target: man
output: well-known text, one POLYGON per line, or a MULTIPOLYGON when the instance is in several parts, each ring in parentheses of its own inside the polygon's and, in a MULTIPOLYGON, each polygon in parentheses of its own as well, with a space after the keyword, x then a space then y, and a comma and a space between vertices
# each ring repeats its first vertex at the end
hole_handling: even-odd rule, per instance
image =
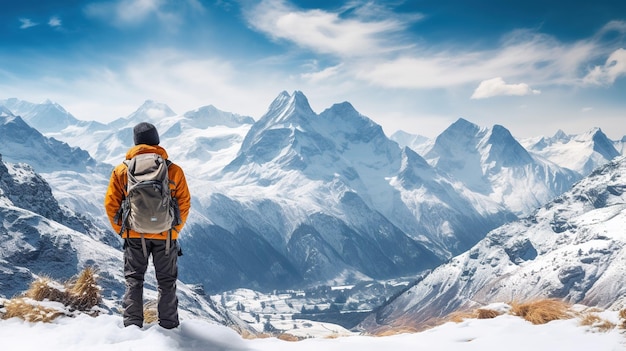
POLYGON ((179 250, 177 242, 178 233, 182 230, 188 215, 190 207, 190 195, 183 170, 176 164, 166 161, 168 171, 169 185, 172 198, 176 199, 180 214, 178 224, 170 231, 159 233, 141 233, 131 229, 117 216, 122 204, 128 193, 127 189, 128 179, 127 170, 129 162, 136 156, 144 154, 153 154, 160 155, 162 159, 167 160, 168 156, 166 150, 159 145, 160 140, 156 127, 149 123, 143 122, 136 125, 133 130, 135 146, 129 149, 126 155, 126 162, 119 165, 113 170, 104 201, 105 208, 113 229, 124 238, 124 273, 126 281, 126 290, 123 300, 123 320, 125 326, 135 325, 141 328, 144 322, 143 309, 143 292, 144 276, 148 266, 148 257, 152 255, 158 286, 158 301, 157 305, 159 325, 164 328, 169 329, 175 328, 179 325, 178 308, 178 300, 176 294, 176 284, 178 273, 177 261, 179 250))

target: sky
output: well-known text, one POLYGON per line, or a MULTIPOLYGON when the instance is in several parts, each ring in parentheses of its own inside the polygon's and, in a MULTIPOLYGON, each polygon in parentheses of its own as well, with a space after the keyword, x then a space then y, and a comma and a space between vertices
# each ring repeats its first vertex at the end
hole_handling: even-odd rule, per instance
POLYGON ((434 138, 460 117, 484 127, 502 124, 517 137, 551 136, 560 129, 569 134, 579 134, 598 126, 613 140, 626 136, 626 2, 619 0, 574 1, 538 0, 513 1, 487 0, 353 0, 343 1, 275 0, 1 0, 0 5, 0 99, 16 98, 40 104, 48 99, 58 103, 79 119, 106 122, 129 115, 147 99, 165 103, 179 114, 207 105, 259 119, 280 92, 303 91, 317 114, 337 103, 349 101, 358 111, 381 125, 388 136, 398 130, 434 138))
MULTIPOLYGON (((0 337, 3 347, 10 350, 33 351, 97 351, 111 350, 156 351, 202 351, 206 350, 221 351, 378 351, 382 350, 411 351, 416 350, 416 345, 424 346, 431 351, 550 351, 558 350, 579 351, 615 351, 626 350, 626 340, 619 327, 602 332, 590 327, 582 327, 578 318, 554 321, 540 325, 534 325, 518 317, 505 314, 492 319, 469 319, 459 323, 450 322, 423 332, 383 337, 364 336, 360 335, 324 338, 313 338, 298 342, 282 341, 276 338, 254 339, 244 339, 229 328, 198 320, 182 320, 179 329, 166 330, 155 325, 146 325, 141 329, 134 327, 122 328, 122 316, 104 315, 95 318, 80 314, 77 318, 58 318, 52 323, 28 323, 16 318, 0 321, 0 337)), ((600 313, 599 322, 608 321, 619 325, 618 311, 600 313)))

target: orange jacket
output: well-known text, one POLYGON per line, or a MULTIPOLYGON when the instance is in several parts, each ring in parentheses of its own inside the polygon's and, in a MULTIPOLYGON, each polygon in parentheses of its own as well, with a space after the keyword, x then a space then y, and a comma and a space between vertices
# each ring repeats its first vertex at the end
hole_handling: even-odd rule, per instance
MULTIPOLYGON (((110 222, 115 232, 119 233, 122 224, 113 222, 115 215, 121 205, 122 200, 126 195, 127 173, 127 169, 126 165, 122 163, 113 170, 108 188, 104 200, 104 205, 110 222)), ((172 196, 177 198, 181 216, 182 223, 174 228, 177 229, 172 231, 172 240, 177 239, 178 234, 182 229, 189 213, 191 199, 183 169, 173 163, 168 168, 172 196)), ((150 145, 141 144, 133 147, 126 153, 126 159, 128 160, 137 155, 147 153, 156 153, 167 159, 168 155, 165 149, 158 145, 154 146, 150 145)), ((155 233, 151 234, 144 234, 144 238, 149 239, 160 239, 165 240, 167 237, 167 233, 155 233)), ((122 237, 141 238, 140 234, 129 229, 127 233, 122 233, 122 237)))

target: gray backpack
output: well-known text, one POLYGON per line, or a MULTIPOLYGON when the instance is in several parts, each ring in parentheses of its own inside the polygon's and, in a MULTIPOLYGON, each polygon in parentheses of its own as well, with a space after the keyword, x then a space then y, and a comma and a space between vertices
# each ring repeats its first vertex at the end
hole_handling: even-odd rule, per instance
POLYGON ((168 168, 171 162, 154 153, 147 153, 138 155, 129 160, 124 161, 127 167, 127 196, 124 198, 119 212, 122 226, 120 236, 127 228, 140 233, 167 233, 169 237, 174 226, 181 223, 177 200, 171 196, 168 174, 168 168))

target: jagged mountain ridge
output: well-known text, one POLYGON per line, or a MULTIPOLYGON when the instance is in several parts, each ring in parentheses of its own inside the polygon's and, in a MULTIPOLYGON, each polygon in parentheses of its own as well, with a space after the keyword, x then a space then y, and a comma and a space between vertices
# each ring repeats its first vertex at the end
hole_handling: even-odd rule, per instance
MULTIPOLYGON (((318 115, 313 112, 303 94, 299 92, 290 95, 284 92, 271 105, 266 117, 251 126, 244 118, 233 128, 222 126, 203 129, 194 124, 194 112, 175 117, 164 105, 148 102, 137 111, 144 111, 141 118, 155 123, 161 132, 162 143, 188 171, 192 192, 196 195, 186 237, 190 267, 182 270, 192 282, 201 282, 210 289, 215 286, 244 286, 265 288, 323 281, 336 278, 358 280, 366 276, 385 277, 407 274, 435 266, 452 252, 459 252, 481 238, 482 233, 508 220, 506 212, 483 197, 463 190, 458 195, 459 186, 434 170, 422 170, 418 155, 407 156, 397 145, 386 138, 381 127, 359 113, 348 103, 338 104, 318 115), (230 157, 231 165, 235 165, 236 153, 240 154, 245 169, 234 172, 227 167, 222 171, 214 167, 230 157), (420 205, 410 198, 415 194, 429 194, 420 205), (286 153, 277 158, 269 157, 264 151, 286 153), (255 141, 255 127, 262 132, 262 137, 255 141), (250 141, 251 149, 247 150, 244 135, 250 141), (276 142, 272 135, 278 135, 283 144, 276 142), (215 130, 225 133, 213 138, 215 130), (433 180, 419 178, 437 176, 433 180), (150 116, 162 116, 150 121, 150 116)), ((99 136, 108 135, 96 148, 107 148, 106 157, 121 160, 126 149, 132 145, 131 129, 140 113, 135 111, 122 128, 109 131, 101 130, 99 136)), ((75 128, 70 128, 73 141, 83 140, 75 128)), ((93 149, 94 135, 90 133, 88 141, 93 149)))
POLYGON ((489 197, 519 215, 524 215, 568 189, 580 176, 574 172, 531 154, 515 139, 507 129, 499 125, 495 125, 491 128, 482 128, 462 118, 454 123, 438 136, 432 147, 423 156, 433 165, 451 174, 472 190, 489 197))
POLYGON ((382 308, 362 325, 363 329, 372 330, 384 325, 409 325, 420 326, 459 309, 476 307, 493 302, 523 301, 538 298, 560 298, 572 303, 578 303, 605 308, 623 308, 626 303, 622 282, 626 277, 623 267, 626 262, 626 231, 623 224, 626 219, 626 158, 620 157, 593 171, 588 177, 575 184, 573 188, 539 209, 532 215, 493 230, 474 247, 436 269, 401 295, 382 308))
MULTIPOLYGON (((0 297, 9 298, 24 292, 37 277, 47 277, 60 281, 66 281, 80 272, 87 266, 95 268, 106 308, 119 309, 119 299, 124 293, 123 260, 119 244, 102 242, 108 240, 119 240, 115 237, 98 238, 93 235, 85 235, 101 231, 84 218, 60 207, 47 182, 28 165, 4 163, 0 154, 0 239, 0 297)), ((241 329, 248 329, 247 325, 223 308, 213 303, 209 297, 205 298, 202 289, 198 289, 179 283, 180 312, 183 318, 191 315, 241 329)), ((146 276, 145 289, 146 299, 155 299, 157 294, 154 273, 151 268, 146 276)))
POLYGON ((64 206, 60 206, 54 197, 46 181, 27 164, 10 164, 8 166, 2 162, 2 156, 0 153, 0 190, 3 197, 5 198, 6 204, 19 207, 31 211, 51 220, 58 222, 68 227, 85 234, 94 239, 113 246, 118 242, 108 235, 107 231, 95 225, 85 215, 75 213, 70 209, 64 206))
POLYGON ((376 277, 388 277, 393 274, 405 274, 430 267, 451 251, 459 250, 480 238, 472 235, 471 228, 479 233, 497 221, 505 221, 503 213, 477 212, 475 199, 456 194, 457 202, 444 202, 453 191, 437 194, 433 189, 454 189, 454 185, 442 177, 410 185, 431 196, 422 202, 431 207, 431 212, 408 208, 414 204, 406 201, 402 195, 413 179, 401 179, 421 157, 406 158, 397 144, 386 138, 380 126, 359 113, 348 103, 337 104, 319 114, 312 111, 305 96, 300 91, 290 95, 284 91, 271 105, 267 113, 250 129, 236 157, 220 175, 229 193, 217 196, 208 210, 211 221, 234 233, 242 224, 259 223, 258 212, 273 221, 262 220, 266 240, 298 266, 305 280, 318 279, 331 279, 339 274, 364 275, 376 277), (220 209, 220 199, 235 199, 230 205, 242 206, 236 211, 220 209), (447 227, 441 238, 435 229, 447 227), (232 213, 240 214, 233 220, 232 213), (302 255, 308 250, 315 253, 302 255), (424 220, 420 223, 416 215, 424 220))
MULTIPOLYGON (((115 245, 102 243, 97 234, 103 230, 93 226, 88 220, 60 207, 47 182, 28 165, 5 163, 0 159, 0 213, 2 225, 0 229, 3 239, 0 244, 0 255, 6 270, 2 273, 7 277, 14 272, 19 272, 19 278, 6 279, 12 283, 0 289, 0 295, 9 296, 25 290, 36 275, 48 275, 55 279, 68 278, 79 272, 82 267, 92 264, 97 265, 103 270, 104 286, 108 293, 120 290, 120 286, 115 287, 116 280, 121 281, 121 272, 116 276, 110 265, 116 251, 115 245)), ((117 263, 122 264, 118 256, 117 263)))
MULTIPOLYGON (((245 286, 264 289, 350 277, 355 281, 366 276, 383 277, 418 272, 472 246, 491 228, 515 218, 502 205, 485 195, 469 189, 460 181, 410 150, 401 148, 385 136, 380 126, 360 114, 348 103, 337 104, 319 114, 312 111, 304 94, 282 92, 258 122, 234 114, 222 113, 207 106, 178 116, 165 105, 148 101, 132 114, 94 132, 84 127, 74 126, 54 135, 86 148, 111 164, 119 163, 132 143, 132 126, 143 119, 152 122, 159 128, 162 142, 172 157, 186 169, 194 198, 189 225, 185 231, 188 265, 181 270, 191 282, 202 282, 208 290, 245 286), (216 121, 206 123, 204 113, 216 121)), ((503 127, 489 140, 493 145, 497 134, 510 143, 512 138, 503 127)), ((101 184, 90 195, 98 205, 105 185, 101 184)), ((500 169, 510 167, 505 163, 498 164, 494 148, 492 159, 500 169)), ((524 151, 514 147, 521 159, 525 160, 524 151)), ((507 154, 508 148, 500 148, 500 154, 507 154)))
POLYGON ((94 159, 90 157, 89 153, 77 147, 71 147, 67 144, 52 138, 45 137, 39 132, 28 125, 19 117, 4 112, 0 117, 0 134, 2 137, 0 140, 0 153, 2 153, 7 161, 17 163, 22 162, 27 163, 32 166, 40 172, 48 172, 64 170, 74 170, 80 172, 89 172, 94 171, 103 166, 94 159))
POLYGON ((600 128, 592 128, 591 130, 579 135, 569 135, 560 130, 553 136, 549 138, 544 137, 523 139, 522 142, 527 149, 545 158, 577 172, 582 176, 588 175, 592 170, 622 154, 623 152, 619 142, 612 141, 604 134, 600 128))
POLYGON ((9 99, 0 100, 0 105, 4 106, 11 111, 15 115, 21 116, 26 122, 32 125, 36 125, 38 130, 42 133, 57 132, 66 128, 69 126, 81 124, 82 123, 60 105, 49 100, 39 104, 32 103, 14 98, 9 99))

